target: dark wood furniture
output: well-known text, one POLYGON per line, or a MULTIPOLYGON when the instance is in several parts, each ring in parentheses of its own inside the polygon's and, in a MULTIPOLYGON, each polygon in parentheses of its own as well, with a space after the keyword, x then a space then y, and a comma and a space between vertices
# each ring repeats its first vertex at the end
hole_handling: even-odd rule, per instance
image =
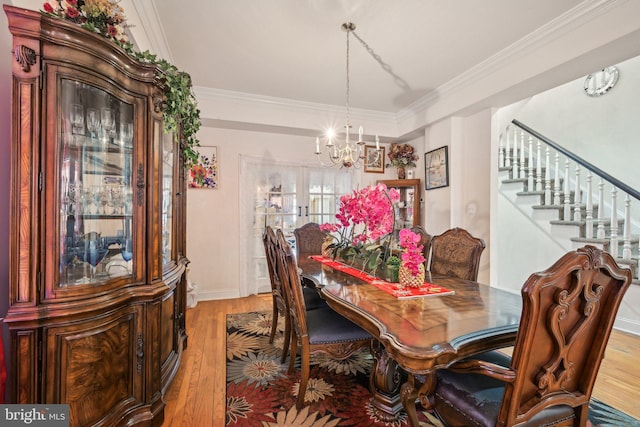
POLYGON ((161 425, 163 417, 163 395, 177 370, 186 341, 185 322, 186 305, 185 178, 178 136, 164 133, 162 113, 163 90, 161 74, 156 67, 136 61, 114 43, 71 22, 4 5, 13 39, 12 73, 10 264, 9 307, 5 320, 11 333, 10 369, 11 403, 24 404, 34 403, 69 404, 71 426, 161 425))
POLYGON ((446 424, 450 426, 549 426, 587 426, 589 402, 596 378, 621 300, 633 279, 630 269, 621 269, 609 254, 589 245, 566 254, 545 271, 531 275, 522 288, 523 310, 512 359, 494 351, 453 365, 449 369, 437 371, 437 385, 435 391, 435 409, 446 424))
POLYGON ((417 425, 417 417, 410 396, 416 396, 428 403, 427 397, 432 391, 433 383, 425 384, 418 389, 413 375, 426 375, 464 358, 485 351, 508 346, 514 343, 522 306, 520 296, 475 282, 442 276, 428 276, 427 280, 455 291, 455 295, 400 300, 371 285, 353 277, 310 259, 300 259, 299 263, 304 275, 322 285, 321 293, 331 308, 365 329, 374 336, 379 344, 374 346, 373 352, 375 363, 371 380, 374 395, 373 406, 380 416, 393 422, 403 407, 401 395, 405 396, 404 402, 413 425, 417 425), (410 374, 403 385, 403 370, 410 374))
MULTIPOLYGON (((272 290, 273 308, 272 322, 269 342, 272 343, 275 337, 278 322, 281 315, 284 319, 285 323, 283 346, 281 358, 281 362, 284 363, 289 352, 291 333, 291 317, 289 314, 289 303, 290 299, 285 291, 283 283, 288 279, 288 272, 286 266, 278 262, 279 249, 278 238, 281 235, 280 239, 285 240, 282 230, 278 229, 276 234, 271 226, 267 225, 263 236, 263 240, 272 290)), ((314 310, 318 308, 327 307, 325 302, 320 296, 317 290, 310 287, 303 287, 302 292, 306 310, 314 310)))
POLYGON ((277 237, 272 227, 266 226, 263 236, 263 240, 272 292, 272 300, 273 306, 271 332, 270 331, 269 343, 273 343, 277 329, 280 314, 284 317, 285 321, 284 340, 281 359, 281 363, 284 363, 288 354, 291 334, 291 326, 290 317, 288 313, 288 306, 278 271, 277 258, 277 237))
POLYGON ((420 207, 422 194, 421 187, 421 179, 399 179, 395 180, 378 180, 377 183, 384 183, 389 189, 394 188, 400 192, 400 202, 403 202, 402 207, 396 209, 396 229, 409 228, 421 224, 421 220, 422 216, 420 207))
POLYGON ((328 234, 320 229, 320 225, 316 223, 311 222, 293 230, 296 242, 296 254, 298 259, 305 256, 321 254, 322 246, 325 239, 328 234))
POLYGON ((310 371, 310 355, 317 353, 325 353, 336 359, 344 359, 363 348, 370 348, 373 338, 370 334, 329 307, 307 310, 302 291, 301 282, 297 264, 290 247, 286 241, 283 232, 278 232, 278 263, 286 273, 282 275, 283 284, 289 303, 289 312, 293 329, 293 336, 291 342, 291 355, 288 368, 289 375, 293 372, 299 344, 301 361, 301 377, 296 406, 299 411, 304 405, 305 397, 310 371))
POLYGON ((480 259, 486 245, 482 239, 474 237, 466 230, 459 228, 454 228, 448 230, 441 234, 433 237, 431 241, 431 251, 429 269, 432 274, 450 276, 466 280, 477 280, 480 263, 480 259))

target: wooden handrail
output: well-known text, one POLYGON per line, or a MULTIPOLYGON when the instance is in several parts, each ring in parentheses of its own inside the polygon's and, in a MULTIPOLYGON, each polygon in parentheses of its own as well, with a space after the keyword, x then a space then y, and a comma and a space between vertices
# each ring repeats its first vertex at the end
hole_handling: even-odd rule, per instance
POLYGON ((515 118, 512 122, 515 126, 523 130, 556 150, 572 160, 588 169, 600 177, 622 190, 627 194, 635 199, 640 200, 640 192, 632 188, 628 185, 573 153, 569 151, 543 135, 517 120, 515 118))

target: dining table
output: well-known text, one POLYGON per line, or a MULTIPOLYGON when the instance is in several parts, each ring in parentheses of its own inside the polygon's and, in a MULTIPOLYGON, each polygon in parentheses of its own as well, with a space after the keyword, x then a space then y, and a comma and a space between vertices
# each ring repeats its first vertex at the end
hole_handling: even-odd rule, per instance
POLYGON ((363 274, 353 274, 353 268, 345 268, 318 256, 299 258, 298 264, 303 276, 316 285, 329 307, 369 332, 375 339, 372 348, 373 364, 370 380, 372 396, 371 406, 378 418, 393 424, 406 414, 411 426, 419 426, 416 405, 418 400, 425 409, 430 408, 432 394, 435 388, 435 370, 445 368, 455 362, 487 351, 510 347, 514 344, 521 314, 522 302, 521 295, 482 283, 426 273, 425 286, 434 286, 443 291, 416 297, 397 297, 383 288, 398 287, 398 284, 373 285, 384 281, 363 279, 363 274))

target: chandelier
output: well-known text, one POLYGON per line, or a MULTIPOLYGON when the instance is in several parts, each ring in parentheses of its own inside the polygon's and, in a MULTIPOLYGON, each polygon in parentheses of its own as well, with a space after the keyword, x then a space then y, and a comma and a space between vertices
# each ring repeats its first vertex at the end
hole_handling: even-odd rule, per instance
POLYGON ((316 136, 316 149, 315 153, 322 165, 350 168, 358 168, 362 165, 367 166, 375 165, 382 161, 381 156, 381 150, 378 136, 375 137, 376 148, 367 154, 366 158, 365 147, 366 143, 362 140, 364 131, 362 126, 359 127, 358 136, 358 141, 350 141, 350 132, 351 128, 350 119, 350 85, 349 40, 350 33, 354 31, 356 27, 354 23, 350 22, 342 23, 341 29, 346 32, 346 112, 345 137, 344 144, 334 140, 335 135, 332 129, 327 132, 325 145, 330 163, 324 163, 321 158, 322 153, 321 149, 320 138, 316 136))

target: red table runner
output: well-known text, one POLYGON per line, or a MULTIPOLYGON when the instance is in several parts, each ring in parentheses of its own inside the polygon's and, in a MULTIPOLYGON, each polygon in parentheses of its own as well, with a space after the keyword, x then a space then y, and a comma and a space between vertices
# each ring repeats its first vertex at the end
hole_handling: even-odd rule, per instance
POLYGON ((399 299, 419 298, 438 295, 439 296, 455 294, 452 290, 426 282, 421 288, 402 287, 397 283, 392 283, 375 277, 363 271, 326 257, 319 255, 313 255, 309 257, 314 260, 364 281, 374 286, 399 299))

